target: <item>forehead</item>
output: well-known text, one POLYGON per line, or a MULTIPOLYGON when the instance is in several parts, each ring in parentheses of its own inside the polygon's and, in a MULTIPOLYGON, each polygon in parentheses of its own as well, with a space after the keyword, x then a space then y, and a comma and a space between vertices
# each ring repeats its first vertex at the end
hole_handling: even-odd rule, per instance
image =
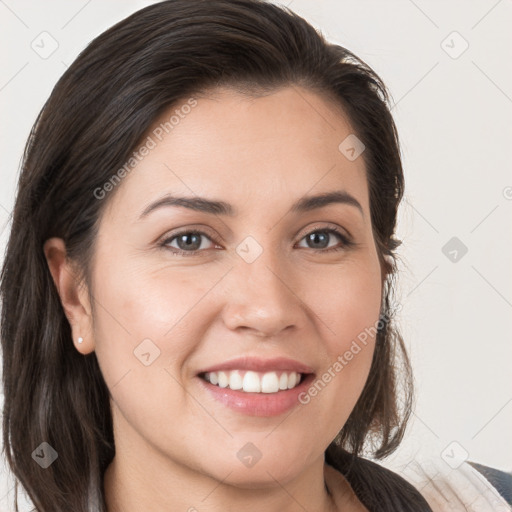
POLYGON ((250 97, 229 89, 217 89, 205 95, 184 99, 171 107, 154 122, 141 145, 150 148, 123 179, 110 206, 115 210, 121 202, 124 207, 140 213, 148 202, 167 192, 190 196, 221 198, 234 205, 240 213, 250 206, 281 209, 306 194, 312 195, 331 190, 345 190, 356 196, 365 209, 368 201, 365 164, 362 156, 351 161, 340 149, 340 144, 355 133, 341 107, 311 91, 294 86, 286 87, 264 96, 250 97))

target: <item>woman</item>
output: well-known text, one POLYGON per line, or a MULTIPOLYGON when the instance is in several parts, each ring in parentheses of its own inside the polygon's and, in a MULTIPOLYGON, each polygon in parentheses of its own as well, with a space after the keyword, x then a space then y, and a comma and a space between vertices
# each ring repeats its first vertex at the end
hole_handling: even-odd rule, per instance
POLYGON ((94 39, 58 82, 36 122, 27 145, 1 282, 5 453, 11 469, 39 511, 232 510, 332 510, 431 511, 421 493, 400 476, 362 457, 363 452, 379 459, 393 452, 401 441, 411 408, 411 374, 402 339, 393 326, 392 288, 396 213, 404 189, 398 140, 385 86, 370 68, 345 48, 327 43, 308 23, 288 10, 256 0, 194 2, 170 0, 142 9, 94 39))

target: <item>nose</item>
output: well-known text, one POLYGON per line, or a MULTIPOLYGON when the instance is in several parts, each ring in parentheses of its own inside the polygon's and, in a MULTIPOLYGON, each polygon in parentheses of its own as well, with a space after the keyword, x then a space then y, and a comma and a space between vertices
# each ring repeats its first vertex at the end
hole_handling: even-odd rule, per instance
POLYGON ((305 305, 301 300, 296 290, 297 284, 293 278, 291 270, 268 251, 264 251, 254 262, 248 263, 241 259, 237 261, 227 277, 225 304, 222 315, 224 323, 230 330, 250 330, 252 334, 262 337, 273 337, 277 336, 286 329, 300 328, 305 320, 305 305))

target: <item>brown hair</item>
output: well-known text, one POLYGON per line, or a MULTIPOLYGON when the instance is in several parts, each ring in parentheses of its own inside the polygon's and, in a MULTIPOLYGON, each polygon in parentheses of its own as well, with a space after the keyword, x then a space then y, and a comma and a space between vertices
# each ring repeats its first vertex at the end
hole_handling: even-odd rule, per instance
MULTIPOLYGON (((99 220, 111 196, 99 201, 94 194, 128 158, 157 117, 183 98, 224 85, 252 94, 288 85, 299 85, 314 90, 342 106, 365 149, 364 156, 370 195, 371 220, 379 257, 387 275, 384 287, 382 318, 369 377, 354 410, 335 441, 326 449, 326 460, 348 472, 366 446, 379 458, 391 453, 400 443, 411 408, 412 386, 410 367, 402 339, 393 326, 391 300, 396 265, 385 260, 399 244, 393 237, 404 181, 396 128, 389 109, 389 95, 383 83, 370 67, 342 46, 328 43, 310 24, 289 10, 260 0, 168 0, 143 8, 95 38, 60 78, 34 124, 25 149, 10 234, 1 275, 3 375, 4 394, 3 437, 5 456, 16 478, 23 486, 39 512, 104 510, 103 475, 115 452, 108 388, 103 379, 95 353, 84 356, 73 347, 70 327, 43 253, 43 243, 50 237, 62 237, 79 278, 90 284, 92 258, 99 220), (44 440, 58 451, 58 460, 43 471, 30 455, 44 440), (396 357, 404 362, 397 372, 396 357)), ((384 488, 392 482, 397 495, 406 487, 381 469, 371 485, 384 488)), ((402 510, 394 501, 388 510, 402 510)))

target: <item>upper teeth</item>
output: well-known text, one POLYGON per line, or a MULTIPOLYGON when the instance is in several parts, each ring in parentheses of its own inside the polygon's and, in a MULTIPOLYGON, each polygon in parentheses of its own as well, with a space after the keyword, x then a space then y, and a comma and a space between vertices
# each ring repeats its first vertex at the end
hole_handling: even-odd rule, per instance
POLYGON ((233 390, 240 390, 245 392, 270 393, 275 393, 281 390, 290 389, 298 385, 301 379, 301 374, 293 371, 279 373, 274 371, 265 373, 261 373, 250 371, 233 370, 230 371, 207 372, 204 376, 206 380, 213 384, 223 388, 228 387, 233 390))

